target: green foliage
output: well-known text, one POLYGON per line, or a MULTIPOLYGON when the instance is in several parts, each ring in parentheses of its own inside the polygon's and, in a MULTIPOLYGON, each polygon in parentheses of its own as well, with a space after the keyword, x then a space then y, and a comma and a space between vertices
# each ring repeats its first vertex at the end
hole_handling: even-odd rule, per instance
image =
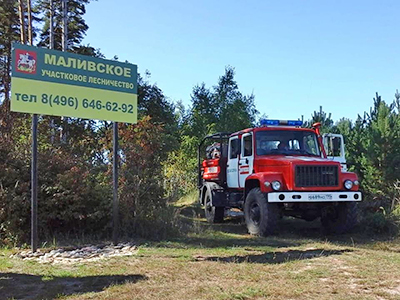
POLYGON ((373 233, 380 233, 378 234, 386 233, 388 232, 391 226, 390 227, 391 224, 382 209, 376 212, 368 212, 364 213, 363 218, 361 223, 362 229, 363 227, 365 231, 373 233))
POLYGON ((321 105, 319 111, 314 111, 311 120, 304 122, 304 127, 311 127, 313 124, 318 122, 321 123, 321 132, 323 133, 332 132, 332 128, 334 123, 332 119, 331 118, 331 113, 327 114, 327 113, 323 111, 322 107, 321 105))
POLYGON ((165 96, 160 88, 156 84, 152 84, 149 82, 150 72, 146 71, 144 79, 139 73, 138 78, 138 114, 140 119, 146 116, 150 116, 152 124, 161 125, 164 129, 164 141, 160 146, 159 152, 163 154, 163 159, 165 159, 170 151, 177 149, 179 144, 179 137, 178 118, 175 112, 175 107, 165 96))
POLYGON ((369 232, 373 234, 386 234, 395 235, 399 233, 400 229, 400 206, 394 210, 389 213, 386 212, 382 206, 378 211, 373 212, 369 211, 365 211, 362 217, 362 220, 360 224, 364 231, 369 232))
MULTIPOLYGON (((86 23, 83 17, 86 12, 86 6, 91 0, 68 0, 68 26, 67 30, 68 40, 68 44, 67 48, 71 51, 77 53, 81 53, 81 48, 83 48, 82 52, 86 50, 87 52, 89 46, 83 46, 81 43, 89 27, 86 23)), ((43 47, 49 47, 50 43, 50 0, 39 0, 35 6, 36 10, 44 12, 42 20, 42 27, 40 35, 40 40, 38 46, 43 47)), ((54 15, 54 49, 58 50, 62 50, 62 21, 63 17, 62 6, 62 1, 53 1, 54 15)))
POLYGON ((10 95, 10 84, 11 80, 10 76, 11 64, 11 46, 12 42, 18 40, 20 33, 19 28, 17 25, 19 22, 17 3, 16 1, 8 0, 2 0, 0 7, 0 102, 4 99, 7 101, 10 95))
POLYGON ((167 197, 172 200, 175 200, 188 193, 189 193, 195 189, 197 185, 197 158, 194 154, 197 150, 196 146, 199 142, 196 137, 182 136, 181 149, 171 152, 164 164, 164 177, 167 197))
POLYGON ((234 68, 228 66, 225 70, 225 74, 219 78, 218 85, 214 87, 214 95, 216 107, 219 109, 217 111, 218 121, 216 125, 216 130, 222 132, 232 132, 244 129, 245 128, 252 127, 255 123, 256 116, 258 112, 255 107, 254 102, 254 95, 247 96, 243 96, 241 92, 239 91, 237 83, 234 78, 235 73, 234 68))
POLYGON ((161 239, 172 234, 177 230, 173 207, 168 206, 167 200, 164 196, 163 182, 162 161, 163 153, 159 151, 164 140, 163 135, 164 130, 162 126, 152 123, 150 117, 146 117, 134 125, 124 126, 120 129, 122 156, 120 184, 121 204, 121 223, 124 234, 129 236, 136 235, 144 237, 161 239))
POLYGON ((200 138, 205 136, 216 131, 216 125, 218 121, 218 113, 219 107, 216 105, 214 96, 208 88, 207 89, 204 83, 196 86, 193 89, 191 97, 192 103, 192 107, 187 117, 185 126, 184 128, 188 135, 193 136, 200 138))
POLYGON ((353 125, 349 120, 342 120, 336 124, 336 130, 345 136, 347 151, 347 156, 349 163, 358 174, 361 180, 363 190, 367 198, 371 201, 375 201, 379 200, 385 208, 389 208, 394 196, 394 187, 395 182, 400 176, 400 117, 398 109, 396 106, 396 100, 391 104, 387 104, 377 93, 374 99, 374 104, 369 113, 365 113, 363 118, 359 117, 353 125))
POLYGON ((224 75, 219 78, 218 85, 214 86, 212 90, 206 88, 205 84, 198 85, 194 87, 191 95, 192 103, 192 107, 185 120, 184 127, 184 134, 197 137, 202 138, 208 134, 218 132, 234 132, 246 128, 251 127, 255 124, 256 116, 258 112, 255 107, 254 102, 254 95, 244 96, 239 90, 238 85, 234 78, 235 72, 233 67, 226 67, 224 75))
POLYGON ((400 205, 398 204, 397 204, 392 211, 390 216, 393 222, 397 228, 397 230, 400 230, 400 205))
MULTIPOLYGON (((39 232, 42 237, 46 237, 56 234, 71 234, 99 232, 108 226, 110 215, 110 189, 108 185, 109 178, 104 176, 106 169, 105 165, 94 164, 95 159, 88 159, 84 151, 80 151, 73 146, 50 146, 45 140, 48 127, 45 121, 41 120, 39 124, 39 135, 42 141, 39 146, 38 166, 39 164, 38 218, 39 232), (77 155, 78 151, 83 155, 77 155)), ((13 114, 13 126, 8 136, 2 135, 0 139, 0 167, 2 171, 0 175, 0 241, 7 243, 29 241, 30 226, 30 118, 23 114, 13 114)), ((93 147, 85 152, 95 152, 93 147)), ((84 133, 79 136, 88 140, 84 133)), ((7 103, 2 103, 1 108, 7 103)), ((4 118, 3 114, 0 119, 4 118)))

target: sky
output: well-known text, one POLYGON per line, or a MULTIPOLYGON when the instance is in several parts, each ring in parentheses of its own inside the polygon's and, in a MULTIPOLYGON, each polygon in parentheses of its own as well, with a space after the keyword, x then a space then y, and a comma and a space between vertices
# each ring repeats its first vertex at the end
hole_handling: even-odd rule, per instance
POLYGON ((209 87, 216 85, 226 66, 234 66, 236 73, 235 78, 242 93, 246 95, 253 93, 257 110, 272 119, 297 119, 303 117, 307 120, 322 105, 324 111, 332 114, 332 118, 336 121, 343 117, 355 120, 357 115, 369 110, 377 91, 386 102, 392 102, 396 89, 400 89, 400 14, 400 1, 320 1, 305 1, 207 0, 176 0, 162 1, 98 0, 87 5, 85 19, 89 27, 84 43, 100 49, 107 59, 117 55, 120 60, 137 64, 139 73, 149 70, 151 74, 150 82, 158 85, 171 102, 182 101, 187 108, 190 104, 190 96, 194 86, 203 82, 209 87))

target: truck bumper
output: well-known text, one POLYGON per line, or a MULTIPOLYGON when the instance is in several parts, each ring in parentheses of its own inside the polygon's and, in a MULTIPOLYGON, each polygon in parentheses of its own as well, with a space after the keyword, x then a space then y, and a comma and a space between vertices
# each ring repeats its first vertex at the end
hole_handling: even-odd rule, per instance
POLYGON ((357 201, 357 202, 362 200, 362 196, 361 192, 344 191, 342 192, 273 192, 267 194, 268 202, 275 203, 298 203, 305 202, 303 203, 318 202, 352 202, 357 201))

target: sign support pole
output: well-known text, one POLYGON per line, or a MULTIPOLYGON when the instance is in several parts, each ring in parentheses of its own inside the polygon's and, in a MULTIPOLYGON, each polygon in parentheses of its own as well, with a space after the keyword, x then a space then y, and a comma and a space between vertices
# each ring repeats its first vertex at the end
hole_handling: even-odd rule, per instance
MULTIPOLYGON (((32 114, 32 141, 31 174, 31 248, 33 253, 37 251, 38 240, 37 209, 38 205, 37 200, 37 188, 38 184, 37 177, 37 136, 38 118, 38 114, 32 114)), ((32 47, 33 43, 32 24, 31 1, 29 0, 27 2, 28 24, 28 35, 29 43, 32 47)), ((23 16, 23 8, 21 0, 20 2, 20 12, 23 16)), ((23 30, 25 33, 25 25, 23 21, 21 21, 22 32, 23 30)), ((21 42, 25 43, 25 37, 23 37, 21 42)))
POLYGON ((118 188, 118 122, 113 122, 113 235, 112 240, 113 238, 113 244, 116 245, 118 244, 119 226, 119 211, 118 188))
MULTIPOLYGON (((68 5, 67 0, 62 0, 62 51, 65 52, 67 51, 68 43, 68 5)), ((66 128, 66 124, 64 116, 61 117, 61 121, 60 142, 62 143, 66 143, 66 133, 67 135, 66 128)))
MULTIPOLYGON (((50 19, 49 32, 49 36, 50 42, 49 49, 54 49, 54 5, 53 0, 50 0, 49 5, 50 19)), ((55 129, 54 118, 51 118, 50 129, 51 127, 51 138, 50 136, 51 145, 55 144, 54 143, 55 137, 55 129)))
POLYGON ((31 179, 31 237, 31 244, 32 252, 36 252, 37 248, 38 241, 37 222, 37 206, 38 208, 37 199, 37 184, 38 186, 37 177, 37 137, 38 115, 33 113, 32 118, 32 146, 31 179))

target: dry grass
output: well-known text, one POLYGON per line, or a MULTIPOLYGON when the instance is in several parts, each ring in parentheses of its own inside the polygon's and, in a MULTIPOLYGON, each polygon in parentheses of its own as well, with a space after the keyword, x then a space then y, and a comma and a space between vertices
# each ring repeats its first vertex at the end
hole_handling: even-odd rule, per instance
POLYGON ((45 265, 8 258, 11 250, 0 250, 0 299, 50 299, 59 297, 63 299, 242 299, 400 299, 400 240, 376 241, 359 234, 328 238, 321 235, 318 223, 309 223, 293 220, 286 220, 281 225, 281 233, 278 237, 258 238, 247 235, 244 226, 237 221, 231 220, 222 225, 208 226, 200 219, 203 229, 201 234, 194 234, 182 239, 157 243, 142 243, 136 256, 70 266, 57 266, 45 265))
POLYGON ((173 204, 177 207, 190 206, 194 206, 198 200, 199 194, 198 190, 195 190, 182 197, 173 204))

